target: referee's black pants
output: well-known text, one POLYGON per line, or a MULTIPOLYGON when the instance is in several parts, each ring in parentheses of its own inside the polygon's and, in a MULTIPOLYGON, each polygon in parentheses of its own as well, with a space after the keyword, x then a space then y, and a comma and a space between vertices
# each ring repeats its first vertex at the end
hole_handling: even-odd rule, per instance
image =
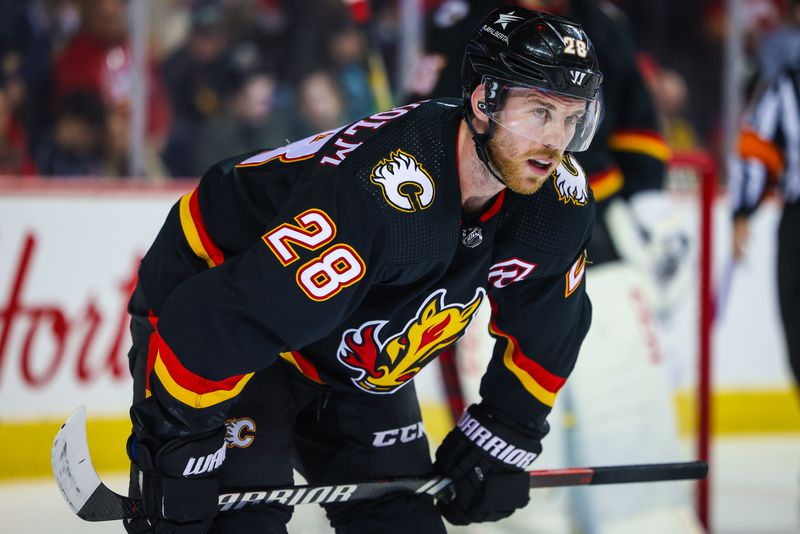
POLYGON ((791 368, 794 375, 796 384, 800 387, 800 203, 793 203, 785 206, 780 222, 778 232, 778 247, 777 270, 780 309, 787 346, 791 368))

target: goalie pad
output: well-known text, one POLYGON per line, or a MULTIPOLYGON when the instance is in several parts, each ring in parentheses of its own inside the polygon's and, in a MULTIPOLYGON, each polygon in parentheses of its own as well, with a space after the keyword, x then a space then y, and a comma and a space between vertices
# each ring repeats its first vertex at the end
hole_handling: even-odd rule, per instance
MULTIPOLYGON (((679 439, 668 375, 652 313, 653 286, 641 271, 621 262, 611 262, 591 269, 588 276, 588 288, 593 305, 593 324, 583 344, 577 365, 561 395, 560 402, 566 402, 574 417, 574 427, 568 431, 570 464, 600 466, 621 463, 635 464, 662 461, 674 461, 688 456, 679 439)), ((580 530, 587 533, 620 534, 634 527, 646 532, 702 532, 691 511, 691 485, 686 483, 651 485, 625 485, 617 487, 577 488, 571 490, 580 530)))

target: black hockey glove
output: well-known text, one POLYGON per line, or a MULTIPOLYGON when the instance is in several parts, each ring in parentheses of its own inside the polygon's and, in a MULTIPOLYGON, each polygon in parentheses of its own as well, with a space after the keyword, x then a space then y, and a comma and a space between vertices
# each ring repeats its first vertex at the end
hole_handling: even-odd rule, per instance
MULTIPOLYGON (((141 471, 141 485, 142 507, 150 528, 145 530, 157 534, 202 534, 207 532, 218 509, 218 473, 226 454, 225 427, 195 436, 175 439, 162 443, 151 437, 142 437, 132 434, 127 443, 127 454, 141 471)), ((142 521, 134 521, 125 528, 130 532, 142 532, 142 521)))
POLYGON ((489 409, 481 405, 471 405, 461 418, 457 426, 447 436, 436 452, 435 468, 438 473, 452 479, 453 497, 446 502, 440 500, 437 505, 444 518, 452 524, 461 525, 478 522, 496 521, 509 516, 518 508, 524 507, 529 501, 530 476, 526 471, 541 451, 541 434, 535 435, 523 432, 509 421, 504 422, 489 409))

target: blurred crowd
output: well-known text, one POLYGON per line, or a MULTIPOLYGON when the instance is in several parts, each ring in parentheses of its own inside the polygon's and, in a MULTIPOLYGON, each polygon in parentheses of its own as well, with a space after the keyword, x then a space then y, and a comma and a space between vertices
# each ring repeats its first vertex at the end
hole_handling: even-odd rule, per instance
MULTIPOLYGON (((172 0, 148 3, 147 130, 143 173, 148 177, 198 177, 214 160, 261 147, 276 146, 327 129, 376 111, 386 65, 370 66, 364 15, 380 15, 384 10, 380 1, 361 6, 336 0, 172 0)), ((0 2, 0 174, 8 175, 83 176, 121 177, 128 175, 133 75, 129 1, 123 0, 12 0, 0 2)))
MULTIPOLYGON (((147 178, 197 177, 216 159, 258 148, 278 146, 402 102, 409 92, 396 77, 401 0, 167 0, 148 2, 147 134, 141 173, 147 178)), ((123 177, 129 175, 133 69, 129 0, 0 0, 0 175, 18 175, 123 177)), ((615 0, 613 5, 626 19, 639 53, 639 68, 657 106, 666 140, 675 149, 716 148, 718 134, 722 46, 725 30, 722 0, 692 2, 615 0)), ((785 23, 786 9, 781 0, 748 0, 748 46, 755 65, 763 37, 785 23)), ((465 0, 420 0, 428 26, 432 17, 464 4, 465 0)))
POLYGON ((772 76, 791 62, 800 62, 800 21, 797 17, 796 0, 738 0, 739 12, 734 16, 730 11, 733 3, 725 0, 685 1, 654 0, 643 2, 632 0, 615 0, 615 4, 623 11, 630 22, 631 31, 639 52, 639 67, 653 97, 661 118, 664 135, 675 151, 702 149, 710 151, 718 162, 722 162, 723 136, 722 112, 725 77, 725 44, 731 33, 731 17, 736 18, 742 37, 741 77, 737 90, 741 96, 742 112, 763 75, 772 76))

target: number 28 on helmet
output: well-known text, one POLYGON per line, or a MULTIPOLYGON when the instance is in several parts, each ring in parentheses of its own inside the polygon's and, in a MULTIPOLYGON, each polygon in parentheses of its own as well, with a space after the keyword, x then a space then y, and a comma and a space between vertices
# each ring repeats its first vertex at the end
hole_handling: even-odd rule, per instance
POLYGON ((581 26, 565 18, 516 7, 505 7, 491 12, 482 22, 467 47, 462 66, 462 87, 468 123, 475 116, 469 99, 477 86, 484 84, 485 98, 477 104, 479 108, 489 119, 489 130, 475 141, 483 142, 492 136, 493 126, 502 127, 526 139, 565 151, 583 151, 589 147, 601 114, 600 87, 602 79, 593 45, 581 26))

